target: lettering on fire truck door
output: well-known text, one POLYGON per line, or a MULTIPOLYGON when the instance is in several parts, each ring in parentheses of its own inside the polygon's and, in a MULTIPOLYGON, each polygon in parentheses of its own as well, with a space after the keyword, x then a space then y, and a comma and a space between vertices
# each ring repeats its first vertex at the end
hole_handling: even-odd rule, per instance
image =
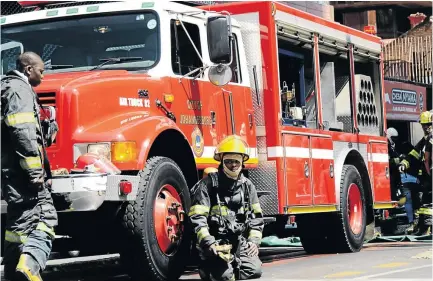
POLYGON ((318 137, 312 136, 311 141, 312 174, 311 174, 313 189, 313 205, 320 205, 335 204, 336 202, 334 175, 334 166, 333 143, 331 137, 318 137))
POLYGON ((289 206, 298 205, 312 205, 311 171, 310 146, 310 136, 298 135, 288 132, 282 134, 282 139, 283 145, 282 149, 283 159, 283 172, 286 196, 287 200, 289 206))

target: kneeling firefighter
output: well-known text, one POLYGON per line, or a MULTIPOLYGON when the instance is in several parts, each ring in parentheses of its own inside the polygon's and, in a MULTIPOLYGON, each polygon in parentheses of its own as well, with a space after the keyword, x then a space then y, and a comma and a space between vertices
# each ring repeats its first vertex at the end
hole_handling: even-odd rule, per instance
POLYGON ((432 112, 426 111, 421 113, 419 121, 422 126, 424 133, 424 137, 419 141, 415 147, 401 163, 399 170, 401 172, 412 171, 412 173, 419 170, 418 177, 419 181, 422 185, 423 192, 422 199, 422 206, 417 213, 420 215, 418 229, 414 234, 419 235, 425 234, 428 231, 429 225, 431 226, 432 182, 431 168, 432 164, 431 156, 432 124, 432 112))
POLYGON ((262 264, 258 256, 264 223, 262 212, 259 202, 256 189, 252 182, 242 174, 243 163, 249 159, 247 144, 238 136, 233 135, 223 139, 215 151, 214 159, 220 163, 217 171, 208 174, 192 188, 192 205, 189 215, 197 240, 197 248, 201 259, 199 272, 203 280, 242 280, 262 277, 262 272, 261 268, 262 264))

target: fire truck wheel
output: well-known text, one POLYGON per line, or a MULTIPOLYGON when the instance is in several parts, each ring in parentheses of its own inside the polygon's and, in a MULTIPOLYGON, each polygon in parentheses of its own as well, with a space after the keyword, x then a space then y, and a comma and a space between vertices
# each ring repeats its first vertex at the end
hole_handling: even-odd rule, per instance
POLYGON ((335 232, 330 237, 334 240, 334 247, 337 252, 357 252, 362 248, 366 229, 366 213, 365 196, 361 178, 359 173, 355 166, 351 165, 344 165, 342 171, 340 186, 340 211, 334 228, 335 232))
POLYGON ((125 209, 122 221, 124 226, 128 232, 125 245, 121 251, 121 262, 133 280, 177 280, 183 272, 185 264, 188 259, 190 246, 190 229, 186 215, 190 205, 190 196, 188 186, 181 170, 175 162, 165 157, 152 157, 147 161, 145 169, 139 173, 140 178, 139 187, 136 200, 128 203, 125 209))
POLYGON ((309 254, 321 254, 328 253, 332 252, 333 245, 328 241, 328 231, 330 227, 329 223, 330 219, 329 214, 306 214, 297 216, 296 223, 297 221, 298 234, 300 237, 302 245, 305 251, 309 254))

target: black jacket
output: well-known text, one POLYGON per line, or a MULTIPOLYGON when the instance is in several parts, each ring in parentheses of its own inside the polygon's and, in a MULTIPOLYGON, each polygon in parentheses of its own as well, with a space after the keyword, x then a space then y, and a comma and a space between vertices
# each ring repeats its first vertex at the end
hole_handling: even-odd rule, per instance
POLYGON ((46 172, 44 168, 44 145, 42 129, 40 121, 40 110, 35 92, 28 82, 14 71, 10 71, 1 81, 1 136, 2 140, 1 147, 1 153, 2 193, 8 203, 21 202, 26 195, 32 197, 37 195, 37 191, 41 189, 44 183, 46 172))
POLYGON ((426 147, 429 142, 429 136, 424 136, 401 162, 401 164, 405 166, 408 174, 419 178, 423 178, 426 174, 424 162, 424 152, 426 147))

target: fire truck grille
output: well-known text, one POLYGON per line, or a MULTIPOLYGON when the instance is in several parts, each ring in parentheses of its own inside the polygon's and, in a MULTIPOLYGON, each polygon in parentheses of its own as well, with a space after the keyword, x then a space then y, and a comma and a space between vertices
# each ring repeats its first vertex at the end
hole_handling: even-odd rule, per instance
POLYGON ((277 180, 277 176, 276 161, 263 161, 265 162, 260 162, 257 168, 249 170, 248 177, 253 183, 257 189, 257 191, 268 191, 271 193, 268 195, 264 195, 259 198, 260 203, 264 215, 273 215, 278 214, 278 199, 277 180))
POLYGON ((46 106, 56 106, 56 93, 54 92, 50 92, 46 93, 38 93, 39 98, 41 105, 46 106))

